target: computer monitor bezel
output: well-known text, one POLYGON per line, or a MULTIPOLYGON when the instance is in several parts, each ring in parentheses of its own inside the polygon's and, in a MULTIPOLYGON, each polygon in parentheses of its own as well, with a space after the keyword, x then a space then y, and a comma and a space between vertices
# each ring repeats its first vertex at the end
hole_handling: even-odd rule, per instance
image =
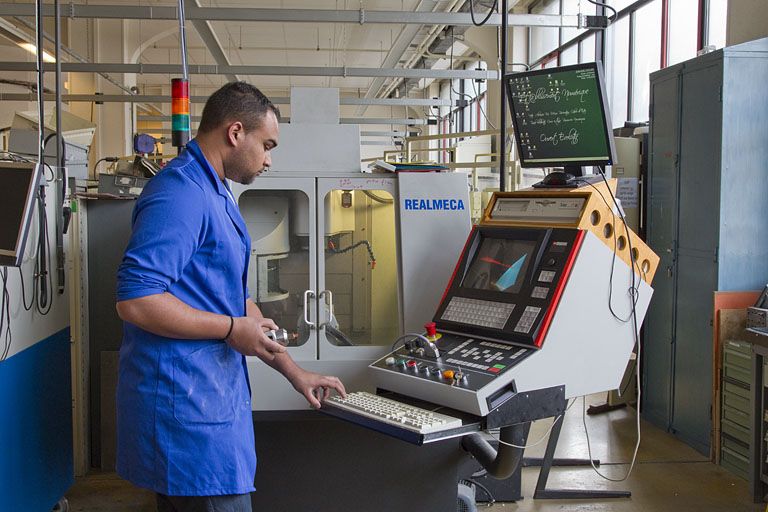
POLYGON ((603 166, 612 165, 617 161, 617 156, 613 134, 613 130, 610 128, 611 116, 601 62, 597 61, 586 63, 505 74, 503 78, 504 86, 507 90, 507 105, 510 111, 515 134, 515 141, 521 167, 528 168, 563 167, 568 168, 591 166, 603 166), (603 135, 607 140, 609 154, 607 160, 569 160, 565 161, 556 159, 542 161, 530 162, 526 160, 518 135, 520 129, 515 111, 510 80, 514 77, 536 76, 556 72, 567 72, 577 70, 586 70, 589 69, 594 70, 597 81, 598 97, 601 106, 603 135))
POLYGON ((27 188, 26 195, 20 221, 20 225, 14 249, 4 248, 0 247, 0 265, 20 267, 22 263, 34 209, 35 200, 41 177, 41 168, 39 164, 34 162, 0 161, 0 174, 7 169, 27 169, 31 170, 30 178, 27 188))
MULTIPOLYGON (((538 348, 536 344, 539 328, 525 334, 517 333, 512 330, 503 328, 484 327, 445 320, 442 317, 452 298, 457 297, 512 304, 519 302, 520 298, 529 296, 534 282, 533 277, 540 267, 542 256, 550 245, 553 229, 546 227, 535 227, 513 228, 497 226, 476 226, 472 231, 462 252, 451 280, 433 318, 439 330, 473 336, 484 339, 501 341, 523 347, 538 348), (522 277, 524 283, 520 290, 516 293, 475 289, 462 286, 465 277, 485 238, 528 241, 535 242, 536 246, 532 254, 533 258, 522 277)), ((516 318, 523 310, 519 310, 511 314, 516 318)))

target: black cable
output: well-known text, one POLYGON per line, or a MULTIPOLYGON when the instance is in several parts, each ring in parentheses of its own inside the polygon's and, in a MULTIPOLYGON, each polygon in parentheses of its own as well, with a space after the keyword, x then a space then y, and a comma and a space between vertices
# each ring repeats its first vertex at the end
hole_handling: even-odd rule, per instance
MULTIPOLYGON (((47 302, 42 304, 42 309, 38 309, 41 315, 46 315, 50 312, 53 302, 47 295, 48 290, 53 290, 52 271, 47 271, 48 281, 46 291, 46 296, 47 302)), ((48 267, 50 267, 52 261, 51 254, 51 245, 49 239, 47 215, 46 213, 44 222, 45 230, 45 236, 47 252, 44 256, 48 263, 48 267)), ((44 281, 45 276, 41 276, 44 281)))
POLYGON ((119 161, 119 157, 116 157, 112 156, 110 157, 104 157, 98 160, 97 161, 94 165, 94 172, 95 172, 99 164, 103 161, 109 162, 112 163, 119 161))
MULTIPOLYGON (((609 279, 609 291, 608 306, 613 317, 624 324, 630 321, 633 312, 627 318, 623 318, 618 315, 613 308, 612 292, 613 290, 613 280, 615 267, 617 243, 616 228, 616 216, 614 212, 614 208, 606 199, 600 190, 587 180, 577 180, 578 182, 585 183, 593 188, 599 195, 611 213, 614 227, 612 231, 614 242, 614 249, 612 257, 611 268, 609 279)), ((633 277, 632 286, 629 291, 633 298, 632 303, 633 310, 637 299, 636 290, 634 287, 634 267, 631 273, 633 277)), ((630 261, 632 261, 632 252, 630 247, 630 261)), ((628 229, 624 221, 625 228, 628 229)), ((610 187, 608 189, 610 193, 610 187)))
POLYGON ((475 480, 470 478, 465 478, 463 480, 472 484, 484 491, 489 499, 487 506, 489 507, 496 503, 495 496, 491 493, 489 489, 482 484, 475 480))
MULTIPOLYGON (((9 160, 16 162, 22 162, 37 163, 37 161, 27 157, 32 156, 37 156, 30 154, 7 151, 0 151, 0 154, 7 155, 9 160)), ((55 179, 55 174, 51 166, 47 162, 42 162, 42 164, 51 174, 51 179, 46 178, 46 182, 49 183, 53 182, 55 179)), ((5 160, 5 158, 0 158, 0 160, 5 160)))
POLYGON ((506 64, 508 67, 513 66, 521 66, 525 67, 526 71, 530 71, 531 67, 529 64, 518 62, 514 62, 506 64))
POLYGON ((47 284, 45 277, 48 272, 47 267, 48 263, 44 257, 40 258, 40 254, 45 255, 47 239, 45 236, 45 197, 44 188, 41 187, 41 199, 38 203, 38 234, 37 253, 38 257, 35 266, 35 287, 36 307, 39 311, 41 306, 46 306, 48 302, 48 293, 47 284))
POLYGON ((52 306, 52 301, 50 297, 50 292, 53 288, 52 283, 52 276, 49 269, 51 261, 50 244, 48 230, 48 223, 45 198, 45 187, 41 186, 38 198, 38 224, 39 228, 36 255, 35 270, 33 280, 33 300, 36 310, 42 315, 48 315, 52 306))
POLYGON ((612 17, 608 17, 609 22, 613 22, 616 18, 618 13, 617 13, 616 9, 605 3, 600 2, 593 0, 586 0, 589 2, 597 6, 602 7, 603 7, 610 10, 614 13, 612 17))
POLYGON ((46 137, 45 138, 43 142, 43 148, 44 150, 46 146, 50 139, 56 136, 56 132, 52 132, 46 137))
POLYGON ((633 250, 629 229, 619 204, 609 185, 603 168, 598 166, 598 171, 604 182, 611 198, 617 210, 624 225, 625 231, 630 252, 630 266, 633 268, 632 279, 634 285, 634 268, 637 268, 639 274, 642 272, 639 264, 635 258, 634 259, 633 250))
POLYGON ((33 288, 33 294, 29 304, 27 306, 25 285, 24 276, 22 271, 21 266, 17 267, 19 272, 19 276, 21 285, 22 299, 22 304, 25 311, 30 311, 34 306, 35 297, 34 290, 34 285, 33 288))
POLYGON ((0 337, 3 337, 3 349, 0 355, 0 361, 4 361, 9 355, 12 343, 11 319, 10 312, 10 297, 8 289, 8 272, 7 267, 3 267, 0 271, 0 278, 2 281, 2 296, 0 300, 0 337), (5 334, 2 333, 5 328, 5 334))
POLYGON ((471 18, 472 22, 475 26, 480 27, 486 24, 494 12, 497 8, 498 0, 494 0, 494 3, 486 15, 486 16, 482 21, 478 23, 475 18, 474 5, 474 0, 469 0, 469 6, 471 18))

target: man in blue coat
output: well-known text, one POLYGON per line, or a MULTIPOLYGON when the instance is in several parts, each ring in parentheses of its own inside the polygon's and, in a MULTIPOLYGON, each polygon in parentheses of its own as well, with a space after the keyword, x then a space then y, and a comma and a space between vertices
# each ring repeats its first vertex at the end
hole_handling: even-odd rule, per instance
POLYGON ((149 183, 138 200, 133 213, 133 233, 118 273, 117 311, 124 324, 117 395, 117 471, 125 479, 156 492, 160 512, 251 512, 250 493, 254 488, 256 461, 249 386, 245 356, 256 356, 284 375, 316 409, 332 390, 346 395, 340 379, 308 372, 298 367, 282 346, 268 338, 264 332, 278 327, 264 316, 249 297, 246 286, 250 238, 226 179, 247 185, 271 164, 270 152, 279 142, 278 110, 258 89, 244 82, 232 82, 211 95, 205 106, 196 138, 149 183))

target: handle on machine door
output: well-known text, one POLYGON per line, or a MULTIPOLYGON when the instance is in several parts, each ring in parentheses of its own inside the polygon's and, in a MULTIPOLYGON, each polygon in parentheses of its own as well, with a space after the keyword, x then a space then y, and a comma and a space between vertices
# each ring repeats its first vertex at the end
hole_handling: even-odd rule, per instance
POLYGON ((331 290, 322 290, 317 298, 321 299, 326 296, 328 297, 325 302, 328 307, 328 312, 327 321, 319 325, 318 329, 322 328, 331 323, 333 316, 333 298, 331 290))
POLYGON ((305 290, 304 295, 304 304, 303 302, 304 310, 304 319, 305 323, 309 326, 310 330, 316 328, 315 323, 309 320, 309 298, 315 296, 315 293, 311 290, 305 290))

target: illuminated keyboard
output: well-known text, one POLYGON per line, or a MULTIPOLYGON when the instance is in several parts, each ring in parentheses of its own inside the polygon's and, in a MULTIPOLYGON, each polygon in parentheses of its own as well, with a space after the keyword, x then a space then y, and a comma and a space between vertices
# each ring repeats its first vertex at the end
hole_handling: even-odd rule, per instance
POLYGON ((457 418, 434 412, 373 394, 365 392, 348 393, 346 399, 337 396, 333 396, 324 402, 328 405, 381 422, 421 434, 429 434, 462 426, 462 421, 457 418))

